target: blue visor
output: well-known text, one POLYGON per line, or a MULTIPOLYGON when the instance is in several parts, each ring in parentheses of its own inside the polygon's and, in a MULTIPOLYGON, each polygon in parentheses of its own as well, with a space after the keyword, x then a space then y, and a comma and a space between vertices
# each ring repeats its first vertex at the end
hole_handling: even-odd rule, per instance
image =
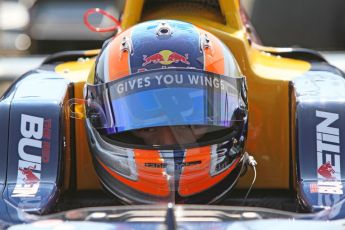
POLYGON ((134 74, 124 78, 103 84, 93 85, 87 85, 87 91, 86 98, 87 100, 86 111, 87 116, 94 128, 101 129, 107 134, 112 134, 137 129, 162 126, 193 125, 198 125, 217 126, 226 128, 231 126, 233 122, 238 120, 234 114, 239 107, 244 106, 244 101, 242 97, 244 88, 244 77, 238 77, 224 76, 200 70, 188 69, 159 69, 161 70, 150 71, 134 74))

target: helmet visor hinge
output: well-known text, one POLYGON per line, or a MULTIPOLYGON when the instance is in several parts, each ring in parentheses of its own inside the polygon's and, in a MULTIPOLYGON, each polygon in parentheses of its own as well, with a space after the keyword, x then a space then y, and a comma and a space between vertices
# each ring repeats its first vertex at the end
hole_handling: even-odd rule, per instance
POLYGON ((131 41, 130 38, 129 38, 126 36, 125 35, 122 39, 120 49, 121 53, 126 52, 127 52, 132 55, 133 55, 133 46, 131 41))
POLYGON ((201 35, 200 38, 200 50, 201 52, 205 52, 206 49, 212 49, 211 44, 211 42, 206 33, 205 33, 201 35))

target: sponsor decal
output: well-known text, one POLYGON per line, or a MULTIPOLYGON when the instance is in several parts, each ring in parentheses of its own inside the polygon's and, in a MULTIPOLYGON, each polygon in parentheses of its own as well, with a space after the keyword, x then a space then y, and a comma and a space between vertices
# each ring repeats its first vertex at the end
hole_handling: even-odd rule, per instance
POLYGON ((20 130, 22 137, 18 143, 18 152, 19 158, 17 174, 17 178, 16 185, 12 193, 11 197, 35 197, 38 190, 41 179, 41 171, 42 163, 48 163, 50 156, 51 123, 51 119, 44 120, 44 118, 40 117, 33 116, 25 114, 21 114, 21 121, 20 130))
POLYGON ((324 111, 316 110, 316 117, 322 119, 320 123, 316 127, 317 165, 317 174, 318 182, 310 185, 310 193, 318 193, 318 199, 317 204, 320 206, 331 206, 340 201, 341 197, 343 193, 343 186, 341 182, 341 171, 340 148, 340 132, 339 127, 336 127, 335 122, 339 120, 339 114, 324 111))
POLYGON ((211 89, 220 90, 225 90, 231 93, 237 93, 237 89, 233 87, 231 83, 224 79, 220 76, 204 73, 196 73, 183 72, 179 73, 169 73, 163 74, 159 73, 150 75, 142 75, 135 77, 126 79, 118 82, 114 84, 113 97, 118 97, 143 90, 153 89, 164 86, 165 87, 185 87, 186 85, 190 86, 194 88, 202 88, 207 87, 211 89))
MULTIPOLYGON (((175 169, 181 169, 183 167, 193 166, 196 165, 201 164, 201 161, 195 161, 191 162, 176 162, 174 163, 175 169)), ((144 163, 145 167, 154 168, 165 168, 169 165, 166 163, 144 163)))
POLYGON ((343 186, 341 182, 335 181, 320 181, 317 183, 311 183, 310 186, 310 191, 311 193, 330 194, 335 194, 339 195, 343 194, 343 186))
POLYGON ((185 64, 190 65, 190 64, 188 60, 188 54, 182 55, 176 52, 174 52, 170 50, 163 50, 159 52, 151 55, 150 56, 144 55, 143 58, 144 63, 142 65, 143 67, 149 64, 155 64, 159 63, 162 65, 169 65, 173 63, 180 63, 180 62, 185 64))
POLYGON ((44 122, 43 135, 43 139, 44 139, 42 143, 42 159, 43 163, 47 163, 50 161, 50 157, 51 145, 50 147, 51 133, 52 123, 51 119, 46 119, 44 122))
POLYGON ((341 172, 340 149, 339 127, 334 127, 334 123, 339 119, 339 114, 322 111, 316 110, 316 117, 324 119, 316 126, 317 156, 317 166, 318 180, 321 181, 327 180, 336 181, 341 181, 341 172))

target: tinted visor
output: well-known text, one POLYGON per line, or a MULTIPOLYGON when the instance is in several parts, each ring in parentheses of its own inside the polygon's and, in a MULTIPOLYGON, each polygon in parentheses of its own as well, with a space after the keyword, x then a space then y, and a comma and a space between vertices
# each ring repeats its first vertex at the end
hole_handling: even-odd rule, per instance
POLYGON ((235 111, 239 108, 245 106, 241 94, 244 89, 244 77, 236 78, 229 76, 224 76, 199 70, 187 69, 159 69, 161 70, 150 71, 134 74, 124 78, 103 84, 95 85, 87 85, 86 95, 87 103, 86 110, 87 116, 93 127, 106 134, 113 134, 133 130, 154 127, 176 126, 187 125, 227 127, 231 127, 232 123, 239 120, 235 115, 235 111))

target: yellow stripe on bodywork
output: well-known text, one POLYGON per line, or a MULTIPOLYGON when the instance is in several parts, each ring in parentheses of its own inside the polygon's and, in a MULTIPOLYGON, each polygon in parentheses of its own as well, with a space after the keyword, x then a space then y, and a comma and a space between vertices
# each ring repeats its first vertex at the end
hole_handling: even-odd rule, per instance
POLYGON ((85 58, 87 59, 82 59, 78 61, 73 61, 60 64, 55 67, 55 72, 56 72, 73 82, 85 82, 87 79, 91 70, 95 69, 91 67, 93 67, 94 66, 95 58, 85 58))
POLYGON ((284 58, 262 51, 254 50, 251 53, 252 62, 251 66, 254 72, 262 78, 266 79, 288 81, 292 80, 310 70, 311 64, 307 62, 299 60, 284 58))
MULTIPOLYGON (((84 119, 75 119, 75 149, 77 168, 76 167, 77 183, 77 190, 92 189, 100 189, 101 187, 96 173, 93 166, 91 155, 88 144, 87 139, 85 128, 84 119)), ((95 57, 90 59, 85 59, 73 62, 67 62, 56 66, 55 71, 66 78, 73 82, 74 90, 74 98, 83 99, 83 89, 89 75, 91 76, 94 69, 95 57)))

